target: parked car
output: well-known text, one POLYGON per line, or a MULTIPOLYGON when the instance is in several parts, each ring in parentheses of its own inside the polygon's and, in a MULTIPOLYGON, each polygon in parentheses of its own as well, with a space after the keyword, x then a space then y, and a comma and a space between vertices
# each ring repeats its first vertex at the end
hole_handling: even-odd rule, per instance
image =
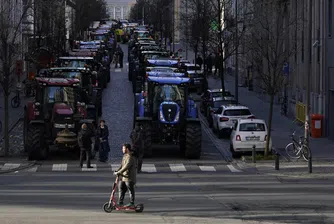
MULTIPOLYGON (((233 157, 237 157, 244 153, 252 151, 254 145, 256 152, 264 152, 266 145, 268 129, 264 120, 260 119, 239 119, 235 124, 232 131, 230 138, 230 148, 233 157)), ((271 151, 272 141, 270 140, 269 146, 269 150, 271 151)))
POLYGON ((218 98, 213 98, 213 100, 207 107, 207 120, 210 128, 212 127, 213 121, 214 112, 215 112, 223 105, 236 105, 237 103, 234 97, 216 97, 218 98))
POLYGON ((201 95, 200 110, 206 117, 207 115, 207 107, 212 103, 213 99, 213 98, 222 97, 233 97, 233 95, 227 90, 226 89, 224 93, 222 89, 208 89, 201 95))
POLYGON ((234 126, 238 119, 242 118, 245 119, 254 119, 255 117, 251 112, 248 107, 237 105, 222 105, 217 111, 213 113, 213 125, 212 127, 214 132, 216 132, 219 138, 223 137, 224 136, 229 137, 234 126))

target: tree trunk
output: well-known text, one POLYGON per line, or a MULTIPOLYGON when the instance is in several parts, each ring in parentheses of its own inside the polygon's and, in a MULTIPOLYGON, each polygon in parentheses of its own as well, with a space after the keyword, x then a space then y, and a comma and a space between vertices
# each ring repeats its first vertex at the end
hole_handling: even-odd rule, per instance
POLYGON ((7 93, 6 92, 8 91, 4 91, 4 107, 5 111, 4 118, 4 136, 5 146, 4 155, 6 158, 9 154, 9 108, 8 99, 9 97, 7 93))
POLYGON ((221 81, 221 87, 223 92, 225 92, 225 84, 224 79, 225 81, 224 76, 224 69, 223 62, 222 64, 223 59, 222 57, 218 57, 221 58, 220 61, 219 66, 219 70, 221 81))
POLYGON ((270 96, 270 106, 269 110, 268 125, 268 132, 266 144, 264 155, 264 158, 267 158, 269 151, 269 145, 271 138, 272 121, 273 112, 274 96, 272 93, 270 96))

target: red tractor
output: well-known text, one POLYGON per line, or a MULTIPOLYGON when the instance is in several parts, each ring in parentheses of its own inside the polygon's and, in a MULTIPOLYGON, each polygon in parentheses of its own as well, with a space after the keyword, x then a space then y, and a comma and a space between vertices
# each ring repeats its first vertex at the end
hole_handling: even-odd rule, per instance
POLYGON ((86 104, 81 101, 80 92, 80 80, 77 79, 36 77, 37 87, 35 99, 33 102, 29 102, 25 107, 24 126, 24 144, 25 150, 28 154, 28 160, 42 160, 47 158, 49 151, 49 146, 54 145, 60 148, 74 151, 78 150, 77 141, 77 134, 81 127, 81 123, 86 123, 93 130, 95 123, 93 119, 86 119, 87 115, 86 104))

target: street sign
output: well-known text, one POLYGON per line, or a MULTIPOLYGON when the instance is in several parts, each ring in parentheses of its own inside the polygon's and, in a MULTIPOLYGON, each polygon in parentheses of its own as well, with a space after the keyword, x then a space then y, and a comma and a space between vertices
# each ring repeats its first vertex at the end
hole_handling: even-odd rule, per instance
POLYGON ((283 72, 284 76, 289 76, 289 65, 286 61, 283 65, 283 72))
POLYGON ((218 31, 218 27, 219 29, 218 24, 216 21, 212 21, 210 25, 211 29, 211 30, 216 31, 218 31))

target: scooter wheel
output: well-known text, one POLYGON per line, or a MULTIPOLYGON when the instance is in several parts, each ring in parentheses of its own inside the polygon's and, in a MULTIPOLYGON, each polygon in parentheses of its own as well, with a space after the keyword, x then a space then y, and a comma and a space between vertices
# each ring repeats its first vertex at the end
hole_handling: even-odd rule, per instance
POLYGON ((112 205, 109 206, 109 202, 106 202, 103 206, 103 210, 107 213, 111 213, 113 209, 114 209, 112 205))
POLYGON ((144 205, 142 204, 138 204, 137 206, 136 204, 135 211, 139 213, 139 212, 143 212, 144 208, 144 205))

